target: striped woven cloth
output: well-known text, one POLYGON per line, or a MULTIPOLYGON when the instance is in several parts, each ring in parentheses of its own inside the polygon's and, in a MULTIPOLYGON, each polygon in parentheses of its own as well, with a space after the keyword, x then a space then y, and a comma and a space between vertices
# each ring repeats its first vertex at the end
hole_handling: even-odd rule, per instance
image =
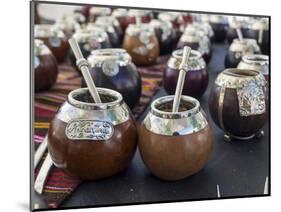
MULTIPOLYGON (((41 142, 42 142, 52 120, 61 104, 66 100, 68 93, 72 90, 80 87, 81 77, 70 64, 59 64, 59 75, 56 83, 50 90, 38 93, 35 94, 34 108, 35 114, 35 121, 34 125, 35 135, 34 134, 35 149, 37 149, 41 142)), ((61 170, 53 166, 47 180, 42 197, 46 204, 50 208, 58 208, 65 198, 71 194, 81 181, 73 178, 69 176, 61 170)), ((157 90, 158 90, 162 80, 162 74, 167 58, 165 57, 160 57, 156 65, 148 67, 138 67, 138 71, 141 73, 142 79, 142 94, 139 102, 132 111, 136 119, 145 109, 149 104, 151 99, 157 90)), ((35 170, 35 179, 46 156, 46 153, 42 158, 39 164, 35 170)))

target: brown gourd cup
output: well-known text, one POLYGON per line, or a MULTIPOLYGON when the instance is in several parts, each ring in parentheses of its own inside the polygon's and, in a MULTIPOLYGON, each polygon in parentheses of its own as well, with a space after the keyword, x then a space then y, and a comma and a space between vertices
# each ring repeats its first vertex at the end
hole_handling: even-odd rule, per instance
POLYGON ((248 140, 256 136, 259 136, 263 134, 262 128, 266 121, 268 114, 268 92, 265 78, 261 73, 255 70, 245 69, 227 69, 220 73, 215 81, 209 97, 209 107, 210 113, 214 121, 225 133, 224 137, 228 140, 233 139, 231 138, 242 140, 248 140))
POLYGON ((35 90, 36 92, 46 90, 50 88, 56 81, 58 73, 57 62, 55 58, 48 47, 41 40, 35 39, 34 42, 34 74, 35 90))
MULTIPOLYGON (((199 98, 203 95, 207 88, 209 79, 208 73, 204 59, 202 57, 200 52, 192 49, 190 55, 188 59, 188 71, 185 78, 182 92, 184 95, 188 95, 194 97, 199 98)), ((177 81, 179 75, 180 69, 180 64, 182 59, 183 53, 183 49, 179 49, 174 51, 173 52, 167 63, 166 69, 164 70, 163 77, 163 86, 168 94, 174 94, 176 89, 177 81)))
POLYGON ((136 65, 143 66, 150 65, 155 63, 160 53, 160 50, 158 41, 154 31, 148 24, 131 24, 127 27, 123 43, 123 48, 126 49, 132 58, 132 60, 136 65))
POLYGON ((213 135, 212 130, 208 123, 208 121, 204 112, 200 107, 199 101, 194 98, 187 96, 181 96, 181 99, 178 112, 171 112, 174 96, 165 96, 157 99, 152 102, 150 111, 139 128, 139 148, 141 156, 145 164, 152 174, 163 180, 180 180, 196 173, 202 169, 207 162, 212 150, 213 142, 213 135))
POLYGON ((96 88, 103 103, 92 103, 94 102, 89 92, 88 88, 79 88, 69 93, 67 101, 62 105, 52 122, 48 134, 48 149, 54 164, 58 167, 63 169, 72 176, 85 180, 95 180, 111 176, 124 170, 129 164, 135 152, 137 143, 137 130, 135 121, 128 107, 123 101, 122 95, 114 90, 102 88, 96 88))

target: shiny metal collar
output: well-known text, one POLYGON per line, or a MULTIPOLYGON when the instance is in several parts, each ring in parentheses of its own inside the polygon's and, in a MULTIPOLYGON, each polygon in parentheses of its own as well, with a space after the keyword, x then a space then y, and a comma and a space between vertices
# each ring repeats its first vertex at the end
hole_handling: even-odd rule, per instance
MULTIPOLYGON (((205 69, 206 68, 206 64, 203 58, 202 57, 200 52, 192 49, 188 60, 188 69, 193 71, 205 69)), ((168 62, 167 66, 173 69, 179 70, 179 66, 181 62, 182 59, 183 49, 181 49, 173 51, 172 56, 168 61, 168 62)))
POLYGON ((150 112, 145 119, 144 122, 145 127, 150 131, 157 134, 164 135, 172 136, 181 135, 186 135, 194 133, 199 131, 203 129, 208 125, 207 120, 203 111, 201 111, 199 101, 194 98, 187 96, 181 96, 181 104, 188 104, 188 108, 182 112, 169 112, 164 110, 169 107, 169 111, 171 111, 174 96, 165 96, 157 99, 152 102, 150 112))
POLYGON ((260 86, 264 86, 266 85, 266 81, 264 77, 259 71, 247 69, 241 69, 229 68, 231 69, 226 69, 221 73, 220 73, 215 81, 216 84, 223 87, 230 88, 242 88, 244 87, 251 82, 253 82, 258 85, 260 86))
POLYGON ((96 65, 101 66, 106 62, 112 62, 119 65, 119 66, 123 66, 128 65, 132 61, 131 57, 127 52, 125 49, 117 48, 109 48, 105 49, 93 50, 88 58, 88 62, 90 63, 91 67, 95 67, 96 65))
POLYGON ((104 103, 90 103, 91 98, 89 93, 88 88, 80 88, 75 90, 74 90, 68 94, 68 98, 66 102, 62 106, 57 114, 57 118, 66 123, 69 123, 70 121, 83 119, 99 121, 105 121, 115 125, 125 122, 129 119, 129 111, 128 106, 124 103, 123 98, 121 94, 113 90, 104 88, 97 88, 101 98, 104 103))
POLYGON ((260 65, 269 64, 269 56, 260 54, 256 54, 252 55, 246 55, 242 57, 242 61, 246 63, 256 65, 260 65))

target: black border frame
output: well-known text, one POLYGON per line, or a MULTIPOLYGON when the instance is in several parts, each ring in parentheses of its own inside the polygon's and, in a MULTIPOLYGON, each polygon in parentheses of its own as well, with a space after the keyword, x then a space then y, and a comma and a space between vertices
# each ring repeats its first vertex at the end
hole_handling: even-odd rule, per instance
POLYGON ((32 0, 28 3, 30 3, 30 12, 29 10, 30 17, 29 21, 30 25, 30 47, 29 51, 30 55, 30 80, 31 78, 30 87, 30 141, 30 156, 29 154, 30 162, 30 180, 29 184, 30 198, 30 211, 50 211, 59 210, 78 209, 97 208, 102 207, 123 206, 127 206, 149 204, 174 203, 186 202, 197 201, 216 200, 235 199, 245 198, 266 197, 271 196, 271 16, 267 15, 243 14, 234 13, 214 12, 198 11, 188 10, 168 9, 156 8, 138 7, 134 7, 118 5, 105 5, 101 4, 81 3, 60 2, 44 1, 36 0, 32 0), (78 206, 70 207, 56 208, 52 208, 34 209, 32 204, 32 194, 34 190, 32 186, 34 183, 34 167, 33 163, 34 159, 34 145, 33 141, 34 129, 34 79, 33 71, 34 69, 33 60, 34 50, 33 46, 34 32, 34 19, 35 3, 40 4, 66 5, 83 6, 109 7, 114 8, 119 8, 132 9, 161 11, 180 12, 187 12, 205 14, 233 15, 236 16, 246 16, 268 18, 269 20, 269 69, 268 92, 268 103, 269 109, 268 113, 269 143, 269 162, 268 167, 269 171, 268 180, 268 194, 253 195, 241 196, 236 196, 216 198, 204 198, 182 200, 154 201, 148 202, 126 203, 115 204, 99 205, 78 206))

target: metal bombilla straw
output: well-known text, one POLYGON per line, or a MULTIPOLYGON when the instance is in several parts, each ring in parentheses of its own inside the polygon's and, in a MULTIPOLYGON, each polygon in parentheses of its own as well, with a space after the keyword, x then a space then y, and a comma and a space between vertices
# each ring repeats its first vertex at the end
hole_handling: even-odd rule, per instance
POLYGON ((243 37, 240 26, 239 28, 236 28, 236 30, 238 37, 240 41, 243 41, 243 37))
POLYGON ((238 22, 236 18, 234 18, 234 22, 236 23, 237 27, 236 26, 236 31, 238 38, 242 43, 243 40, 243 35, 241 29, 241 22, 238 22))
MULTIPOLYGON (((69 43, 76 58, 76 63, 79 69, 80 69, 85 80, 91 95, 95 102, 96 103, 101 103, 101 100, 94 83, 89 72, 89 65, 86 59, 84 59, 78 44, 74 38, 70 38, 72 39, 69 39, 69 43)), ((44 162, 41 167, 34 184, 34 188, 37 193, 42 194, 44 189, 44 186, 46 182, 49 172, 53 164, 50 154, 48 153, 46 158, 44 162)), ((45 137, 44 145, 40 145, 40 149, 36 152, 35 157, 35 168, 38 163, 44 152, 47 147, 47 141, 45 137)))
POLYGON ((236 28, 236 32, 240 41, 243 41, 243 37, 240 25, 238 25, 240 26, 236 28))
POLYGON ((181 63, 179 67, 180 69, 180 71, 177 83, 176 90, 174 98, 172 112, 178 112, 181 96, 183 88, 186 73, 188 70, 188 60, 191 50, 191 48, 187 46, 185 46, 183 50, 182 62, 181 63))
POLYGON ((101 103, 101 100, 97 90, 94 82, 90 74, 89 69, 89 64, 85 58, 83 56, 76 40, 74 39, 76 38, 72 38, 68 40, 68 41, 75 56, 76 60, 77 67, 80 69, 83 76, 83 78, 84 78, 90 93, 95 103, 101 103))

